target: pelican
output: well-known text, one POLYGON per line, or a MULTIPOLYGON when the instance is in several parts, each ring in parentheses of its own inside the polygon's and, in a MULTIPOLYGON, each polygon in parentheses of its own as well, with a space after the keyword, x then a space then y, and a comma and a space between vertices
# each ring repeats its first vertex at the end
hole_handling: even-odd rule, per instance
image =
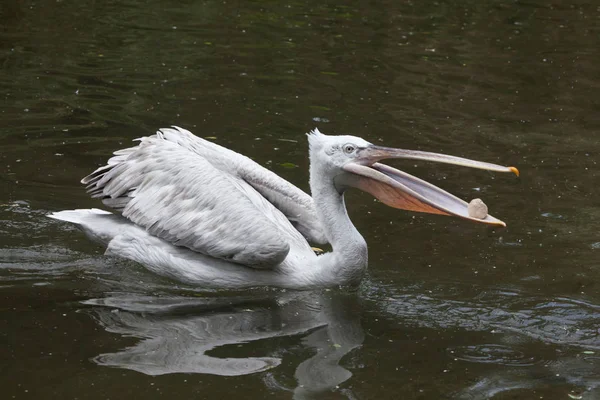
POLYGON ((466 202, 427 182, 379 162, 384 159, 408 159, 440 162, 500 172, 518 173, 518 169, 446 155, 376 146, 356 136, 328 136, 315 129, 308 134, 311 196, 249 158, 199 137, 181 127, 160 129, 155 135, 140 138, 137 146, 116 151, 108 163, 82 179, 92 197, 101 199, 104 205, 117 213, 96 209, 70 210, 53 213, 49 217, 77 224, 90 238, 106 245, 106 253, 139 262, 155 273, 189 284, 215 288, 243 288, 261 286, 302 289, 354 284, 362 278, 368 263, 367 244, 350 220, 345 207, 344 194, 347 188, 354 187, 370 193, 385 204, 399 209, 454 216, 484 224, 506 226, 503 222, 489 215, 482 219, 469 216, 466 202), (317 244, 330 243, 332 252, 316 255, 309 242, 317 244))

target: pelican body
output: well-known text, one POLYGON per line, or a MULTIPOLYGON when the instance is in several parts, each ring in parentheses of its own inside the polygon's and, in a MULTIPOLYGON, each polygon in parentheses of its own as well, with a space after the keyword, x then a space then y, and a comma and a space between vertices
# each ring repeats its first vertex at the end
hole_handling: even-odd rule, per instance
POLYGON ((482 220, 469 216, 466 202, 435 186, 406 173, 380 163, 382 159, 398 158, 434 161, 502 172, 519 172, 513 167, 506 167, 446 155, 376 146, 358 137, 324 135, 316 129, 308 134, 310 162, 310 185, 312 197, 277 175, 244 156, 194 135, 185 129, 174 127, 160 130, 154 135, 141 138, 138 146, 117 151, 107 163, 82 180, 92 197, 98 198, 116 213, 95 209, 59 211, 48 216, 77 224, 89 237, 106 245, 106 253, 140 262, 155 273, 189 284, 215 288, 240 288, 262 286, 302 289, 354 284, 362 278, 368 263, 367 243, 349 219, 344 202, 344 192, 352 186, 367 191, 391 207, 414 211, 456 216, 479 223, 504 226, 503 222, 489 215, 482 220), (331 243, 332 252, 316 256, 309 243, 331 243))

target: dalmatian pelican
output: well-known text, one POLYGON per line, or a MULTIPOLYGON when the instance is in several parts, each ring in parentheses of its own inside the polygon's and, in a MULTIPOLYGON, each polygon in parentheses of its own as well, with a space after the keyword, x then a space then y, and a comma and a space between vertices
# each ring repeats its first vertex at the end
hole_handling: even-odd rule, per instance
POLYGON ((409 159, 439 162, 493 171, 518 173, 517 169, 447 155, 377 146, 355 136, 328 136, 315 129, 308 134, 311 196, 249 158, 197 136, 182 128, 172 127, 140 139, 137 146, 116 151, 107 163, 82 180, 92 197, 100 199, 112 212, 95 209, 68 210, 52 213, 49 217, 77 224, 89 237, 106 245, 106 253, 139 262, 155 273, 189 284, 215 288, 241 288, 261 286, 306 289, 352 284, 360 280, 368 265, 367 244, 350 220, 345 207, 344 193, 348 188, 355 187, 372 194, 387 206, 406 210, 454 216, 484 224, 504 226, 503 222, 489 215, 479 219, 469 215, 467 202, 423 180, 381 163, 385 159, 409 159), (316 255, 309 243, 331 244, 332 252, 316 255))

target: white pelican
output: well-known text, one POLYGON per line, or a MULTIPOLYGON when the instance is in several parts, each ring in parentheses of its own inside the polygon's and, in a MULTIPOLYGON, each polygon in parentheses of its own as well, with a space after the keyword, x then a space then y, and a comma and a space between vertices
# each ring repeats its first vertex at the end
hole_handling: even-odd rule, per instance
POLYGON ((350 220, 344 204, 344 192, 349 187, 356 187, 368 192, 389 206, 400 209, 455 216, 481 223, 504 226, 503 222, 489 215, 482 219, 469 217, 466 202, 435 186, 408 174, 378 162, 383 159, 398 158, 434 161, 501 172, 519 172, 513 167, 506 167, 440 154, 381 147, 354 136, 327 136, 315 129, 308 135, 310 159, 310 185, 312 197, 280 177, 244 156, 194 135, 182 128, 160 129, 155 135, 141 138, 138 146, 117 151, 108 163, 82 180, 93 197, 102 199, 103 204, 121 215, 95 209, 54 212, 50 217, 75 223, 92 238, 107 245, 106 253, 137 261, 156 273, 187 283, 206 287, 235 288, 266 286, 301 289, 324 287, 355 283, 360 280, 367 266, 367 244, 350 220), (308 242, 331 243, 332 252, 317 256, 308 242))

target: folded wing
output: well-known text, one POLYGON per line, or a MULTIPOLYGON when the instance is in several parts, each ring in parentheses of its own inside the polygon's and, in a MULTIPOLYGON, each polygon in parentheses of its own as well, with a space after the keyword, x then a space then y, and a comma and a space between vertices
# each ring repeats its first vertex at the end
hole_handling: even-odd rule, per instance
MULTIPOLYGON (((290 241, 303 241, 302 237, 292 226, 284 215, 248 182, 240 176, 226 172, 218 164, 229 160, 229 166, 239 162, 224 155, 211 153, 210 146, 226 149, 195 137, 186 131, 170 129, 142 139, 137 147, 117 151, 107 164, 82 180, 92 197, 101 198, 105 205, 121 212, 123 216, 146 229, 152 234, 172 243, 204 254, 257 268, 267 268, 275 266, 285 259, 290 249, 290 241), (209 148, 193 148, 193 143, 185 143, 187 134, 198 140, 198 144, 209 148), (208 159, 207 154, 215 156, 208 159)), ((270 186, 268 178, 266 184, 259 179, 263 185, 270 186)))
POLYGON ((196 136, 184 129, 176 127, 159 130, 158 134, 168 141, 175 143, 188 150, 209 160, 214 167, 230 175, 244 180, 266 199, 281 211, 293 224, 296 229, 309 241, 322 244, 327 243, 322 227, 317 217, 313 200, 308 194, 271 171, 265 168, 243 155, 196 136))

